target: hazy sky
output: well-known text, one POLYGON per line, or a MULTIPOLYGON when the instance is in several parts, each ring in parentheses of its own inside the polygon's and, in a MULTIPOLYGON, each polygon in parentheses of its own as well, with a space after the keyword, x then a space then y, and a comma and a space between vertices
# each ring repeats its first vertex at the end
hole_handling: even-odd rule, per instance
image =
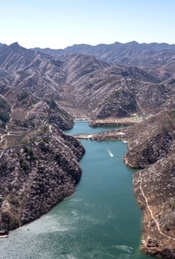
POLYGON ((48 47, 57 49, 76 44, 84 43, 94 45, 102 43, 109 44, 118 41, 123 43, 135 40, 141 43, 160 42, 175 43, 175 0, 0 0, 0 43, 10 44, 17 41, 21 45, 27 48, 34 47, 48 47))

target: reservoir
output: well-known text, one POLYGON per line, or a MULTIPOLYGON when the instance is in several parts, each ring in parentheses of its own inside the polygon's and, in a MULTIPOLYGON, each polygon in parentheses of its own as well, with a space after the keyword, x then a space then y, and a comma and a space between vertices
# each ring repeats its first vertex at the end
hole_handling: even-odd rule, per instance
MULTIPOLYGON (((66 199, 55 207, 47 214, 37 220, 14 231, 10 232, 10 238, 0 240, 0 249, 1 253, 0 258, 5 259, 96 259, 148 259, 152 258, 141 253, 139 250, 141 239, 141 222, 142 216, 133 193, 132 184, 132 175, 135 171, 125 166, 122 159, 126 152, 126 144, 121 141, 109 141, 99 142, 87 140, 81 140, 87 152, 80 162, 83 172, 81 180, 77 186, 74 194, 66 199)), ((77 122, 69 134, 86 133, 90 134, 98 131, 102 131, 108 128, 90 128, 87 122, 77 122)))

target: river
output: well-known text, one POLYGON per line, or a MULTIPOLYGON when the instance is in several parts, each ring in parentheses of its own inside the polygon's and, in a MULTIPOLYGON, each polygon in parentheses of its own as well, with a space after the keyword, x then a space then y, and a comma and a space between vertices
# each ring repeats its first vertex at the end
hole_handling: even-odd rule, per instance
MULTIPOLYGON (((139 249, 141 238, 141 212, 136 203, 132 187, 132 175, 135 171, 126 167, 123 162, 122 158, 126 151, 126 144, 120 141, 110 141, 98 142, 87 140, 81 140, 86 150, 86 153, 80 162, 83 172, 80 183, 77 185, 75 193, 53 208, 50 212, 39 219, 10 233, 10 238, 0 240, 0 258, 7 259, 89 259, 148 259, 152 258, 141 253, 139 249)), ((104 128, 90 128, 87 122, 76 122, 74 128, 69 132, 70 134, 83 133, 91 133, 104 130, 104 128)))

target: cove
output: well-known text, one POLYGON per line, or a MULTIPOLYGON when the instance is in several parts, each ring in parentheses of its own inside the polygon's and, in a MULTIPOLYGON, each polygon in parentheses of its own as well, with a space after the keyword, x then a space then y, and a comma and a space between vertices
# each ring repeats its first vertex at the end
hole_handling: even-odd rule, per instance
MULTIPOLYGON (((10 233, 10 238, 0 240, 0 244, 1 258, 12 259, 33 259, 37 258, 44 259, 91 259, 147 259, 152 258, 141 253, 139 250, 141 235, 141 212, 136 203, 132 187, 132 176, 134 170, 127 168, 123 162, 122 158, 126 151, 126 144, 120 141, 110 141, 98 142, 87 140, 81 140, 86 150, 86 154, 80 162, 83 172, 81 180, 77 186, 74 194, 66 199, 41 218, 10 233)), ((70 134, 85 133, 91 133, 104 130, 108 128, 90 128, 87 122, 76 122, 74 128, 69 132, 70 134)))

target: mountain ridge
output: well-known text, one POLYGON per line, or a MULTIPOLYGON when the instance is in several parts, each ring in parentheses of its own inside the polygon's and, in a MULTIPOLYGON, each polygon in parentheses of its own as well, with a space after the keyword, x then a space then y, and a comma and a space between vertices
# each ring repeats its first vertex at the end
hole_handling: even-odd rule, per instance
MULTIPOLYGON (((144 44, 140 45, 136 42, 131 42, 127 44, 122 44, 117 42, 109 46, 101 44, 95 48, 84 45, 77 45, 73 47, 74 53, 70 53, 72 48, 68 47, 69 52, 60 53, 58 57, 37 50, 25 49, 17 43, 0 46, 0 146, 1 150, 0 161, 0 172, 7 188, 4 188, 1 203, 4 207, 3 222, 6 227, 9 223, 12 229, 39 216, 57 203, 52 197, 52 184, 47 187, 51 190, 46 207, 41 208, 42 199, 35 205, 39 204, 39 210, 34 206, 36 197, 44 190, 44 184, 37 173, 38 167, 36 156, 41 165, 45 160, 43 170, 47 179, 48 165, 53 165, 58 174, 52 174, 53 178, 57 180, 59 190, 66 182, 64 198, 70 193, 66 186, 71 185, 71 194, 77 181, 72 180, 73 175, 77 171, 79 181, 81 173, 77 162, 84 153, 82 146, 73 138, 63 134, 60 130, 69 129, 73 126, 75 117, 91 120, 91 125, 100 122, 104 123, 108 121, 111 125, 119 123, 123 125, 134 125, 117 133, 112 132, 94 135, 93 139, 102 140, 108 138, 124 139, 129 142, 128 152, 125 158, 126 164, 132 167, 144 168, 134 179, 134 189, 139 204, 143 209, 145 214, 150 213, 151 217, 145 224, 143 235, 144 244, 142 248, 145 252, 173 259, 174 253, 172 246, 174 239, 168 246, 164 247, 163 242, 169 234, 174 235, 173 215, 174 211, 173 197, 168 196, 168 187, 174 192, 171 182, 173 178, 174 141, 175 79, 175 52, 174 47, 167 44, 151 44, 152 48, 144 44), (157 199, 164 207, 164 199, 168 198, 165 212, 155 210, 156 204, 156 198, 150 206, 152 200, 146 182, 149 180, 152 191, 152 195, 158 193, 155 188, 159 187, 166 191, 161 193, 163 200, 157 199), (32 198, 21 203, 10 192, 14 194, 20 189, 24 190, 28 182, 29 179, 31 189, 27 189, 32 198), (149 238, 151 219, 158 226, 152 239, 149 238), (76 162, 69 165, 68 176, 65 171, 64 164, 65 159, 76 162), (75 53, 80 48, 92 50, 89 56, 85 53, 75 53), (20 185, 17 181, 18 171, 22 174, 20 185), (19 204, 19 208, 26 208, 22 214, 20 209, 16 209, 15 204, 19 204), (168 218, 168 212, 171 216, 166 227, 164 219, 168 218), (30 215, 30 206, 35 215, 30 215), (69 146, 68 142, 73 142, 68 153, 69 146), (54 153, 54 160, 50 157, 50 153, 54 153), (14 184, 8 181, 6 173, 14 184), (32 176, 36 176, 36 181, 32 181, 32 176), (171 162, 172 167, 168 167, 168 161, 171 162), (165 170, 164 163, 170 170, 165 170), (156 215, 152 212, 159 213, 160 218, 156 215), (15 162, 8 164, 11 159, 15 162), (29 164, 33 166, 29 171, 29 164), (47 150, 50 152, 47 159, 47 150), (54 149, 58 151, 56 156, 54 149), (167 181, 168 186, 163 185, 167 181), (13 164, 17 165, 15 170, 13 164), (59 149, 60 144, 63 148, 59 149), (5 217, 9 218, 6 222, 5 217)), ((60 199, 58 192, 57 201, 60 199)))
MULTIPOLYGON (((39 98, 52 98, 58 101, 62 107, 69 107, 68 111, 80 109, 89 117, 97 119, 116 116, 130 116, 134 113, 144 114, 145 113, 153 113, 158 111, 162 108, 174 108, 172 99, 174 95, 175 74, 174 73, 174 60, 167 62, 168 66, 155 67, 149 68, 141 66, 118 64, 111 64, 92 55, 78 54, 68 54, 62 55, 57 58, 45 53, 34 50, 30 50, 20 47, 18 43, 13 44, 0 48, 0 67, 1 73, 0 82, 9 89, 8 93, 15 88, 17 92, 19 89, 26 88, 29 93, 39 98), (149 105, 145 102, 149 98, 149 105), (5 52, 1 49, 5 48, 5 52), (124 102, 121 101, 124 97, 124 102), (131 107, 133 102, 134 107, 131 107)), ((129 46, 138 46, 137 42, 131 42, 129 46)))
MULTIPOLYGON (((175 45, 173 44, 161 43, 140 43, 133 41, 131 42, 125 43, 115 42, 111 44, 99 44, 94 46, 87 44, 77 44, 67 47, 63 49, 53 49, 45 48, 47 49, 35 48, 38 50, 52 55, 57 57, 63 54, 80 54, 93 55, 100 59, 104 60, 110 63, 126 64, 137 65, 143 65, 142 60, 139 60, 139 54, 143 53, 144 52, 145 57, 147 57, 152 58, 155 54, 155 62, 157 62, 158 57, 156 56, 157 52, 163 51, 162 55, 166 56, 166 52, 169 51, 169 55, 173 55, 175 51, 175 45), (133 56, 134 52, 138 52, 137 57, 132 60, 128 55, 128 54, 133 56)), ((149 64, 148 61, 147 59, 147 63, 149 64)))

